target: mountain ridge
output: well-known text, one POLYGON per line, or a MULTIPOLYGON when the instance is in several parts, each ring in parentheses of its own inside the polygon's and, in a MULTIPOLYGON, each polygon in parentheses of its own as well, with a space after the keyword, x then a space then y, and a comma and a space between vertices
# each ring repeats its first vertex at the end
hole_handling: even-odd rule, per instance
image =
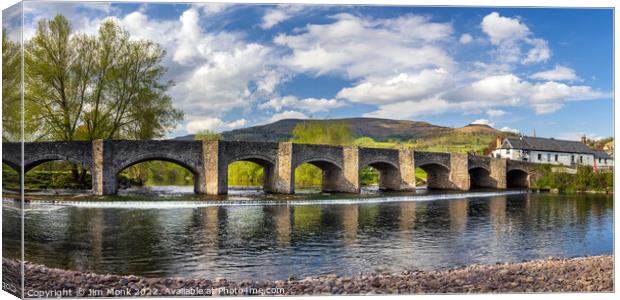
MULTIPOLYGON (((500 135, 504 133, 487 125, 473 124, 469 124, 463 127, 457 128, 453 128, 437 125, 422 121, 400 120, 376 118, 367 118, 360 117, 356 118, 326 119, 323 120, 307 119, 284 119, 271 123, 243 128, 222 132, 221 133, 225 140, 258 141, 287 141, 291 139, 293 130, 298 123, 305 122, 345 122, 355 137, 370 137, 377 141, 400 140, 407 140, 423 138, 454 133, 483 134, 495 134, 500 135)), ((173 138, 177 140, 190 140, 194 139, 194 134, 173 138)))

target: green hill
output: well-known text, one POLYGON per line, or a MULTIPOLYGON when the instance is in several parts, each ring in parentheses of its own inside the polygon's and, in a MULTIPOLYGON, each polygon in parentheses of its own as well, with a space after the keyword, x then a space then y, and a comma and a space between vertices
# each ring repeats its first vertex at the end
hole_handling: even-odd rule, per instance
MULTIPOLYGON (((473 152, 484 153, 490 146, 494 146, 495 140, 498 136, 505 137, 513 134, 500 131, 488 126, 471 124, 460 128, 452 128, 431 124, 427 122, 403 120, 397 120, 373 118, 347 118, 345 119, 311 120, 291 119, 285 119, 273 123, 228 131, 221 133, 225 140, 260 141, 289 141, 292 137, 293 130, 297 124, 308 121, 322 123, 335 122, 342 122, 346 123, 350 131, 357 139, 356 144, 366 147, 392 148, 400 145, 407 145, 419 150, 450 152, 473 152)), ((187 135, 176 139, 192 140, 195 136, 187 135)))

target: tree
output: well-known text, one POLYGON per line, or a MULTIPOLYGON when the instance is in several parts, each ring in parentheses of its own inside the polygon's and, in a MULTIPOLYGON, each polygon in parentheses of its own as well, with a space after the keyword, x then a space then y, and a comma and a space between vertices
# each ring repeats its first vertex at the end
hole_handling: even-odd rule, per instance
POLYGON ((19 44, 8 39, 6 28, 3 28, 2 43, 2 113, 2 117, 3 141, 17 141, 21 140, 21 75, 21 49, 19 44))
POLYGON ((131 40, 128 32, 111 20, 105 21, 100 27, 96 36, 72 32, 70 23, 63 15, 58 15, 52 20, 39 22, 35 36, 25 46, 26 107, 40 107, 39 117, 40 121, 38 135, 44 139, 72 141, 77 138, 89 140, 100 139, 150 139, 164 136, 168 132, 183 118, 182 112, 172 107, 171 98, 165 94, 174 83, 160 81, 167 70, 160 63, 166 52, 157 44, 147 40, 131 40))
MULTIPOLYGON (((167 69, 160 64, 166 52, 157 44, 147 40, 131 40, 128 32, 112 20, 103 22, 96 36, 73 32, 69 21, 63 15, 56 15, 54 19, 39 21, 35 36, 25 45, 25 112, 36 121, 37 127, 30 133, 40 139, 69 141, 103 139, 150 139, 162 137, 184 118, 182 112, 173 108, 171 99, 165 92, 173 85, 173 81, 161 82, 167 69)), ((77 180, 77 166, 72 166, 73 177, 77 180)), ((82 170, 81 180, 85 179, 86 171, 82 170)))
POLYGON ((205 130, 201 130, 196 133, 194 137, 195 140, 210 141, 212 141, 223 140, 223 136, 220 134, 210 130, 206 129, 205 130))
POLYGON ((297 124, 293 130, 293 138, 290 140, 295 143, 318 144, 335 145, 344 146, 353 144, 354 138, 346 122, 332 121, 306 121, 297 124))

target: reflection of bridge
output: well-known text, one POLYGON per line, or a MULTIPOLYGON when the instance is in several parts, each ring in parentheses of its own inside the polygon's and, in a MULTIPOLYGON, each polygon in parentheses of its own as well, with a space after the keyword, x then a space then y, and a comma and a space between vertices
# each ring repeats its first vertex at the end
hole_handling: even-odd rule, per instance
MULTIPOLYGON (((94 193, 102 195, 115 194, 117 190, 117 175, 125 169, 140 162, 156 160, 168 161, 181 165, 193 173, 196 194, 226 194, 228 187, 227 179, 228 165, 236 161, 251 161, 264 167, 264 191, 274 193, 294 194, 294 170, 305 162, 319 167, 323 172, 322 185, 323 191, 356 193, 360 191, 359 171, 366 166, 371 166, 380 173, 380 188, 388 190, 411 190, 415 188, 415 168, 419 167, 427 172, 428 188, 443 189, 468 190, 474 187, 504 189, 508 187, 528 187, 533 165, 524 162, 454 153, 421 152, 406 148, 396 149, 366 148, 267 142, 213 141, 175 141, 171 140, 151 141, 98 140, 90 142, 86 141, 64 142, 40 142, 24 143, 24 154, 23 165, 25 172, 45 162, 56 160, 65 160, 79 165, 91 172, 94 193)), ((3 143, 2 162, 17 170, 22 166, 20 143, 3 143)))

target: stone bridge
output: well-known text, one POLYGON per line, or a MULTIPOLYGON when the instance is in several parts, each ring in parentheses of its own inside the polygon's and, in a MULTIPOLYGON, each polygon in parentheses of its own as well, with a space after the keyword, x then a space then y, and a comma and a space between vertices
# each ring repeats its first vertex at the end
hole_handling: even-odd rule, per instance
POLYGON ((142 162, 157 160, 175 163, 189 170, 194 176, 194 189, 197 194, 226 194, 228 190, 228 166, 235 161, 249 161, 264 167, 264 191, 270 193, 294 194, 295 168, 308 162, 322 170, 322 191, 333 192, 358 193, 360 189, 360 170, 368 165, 380 173, 379 189, 401 191, 414 190, 416 186, 415 169, 419 167, 427 172, 427 187, 433 189, 468 190, 472 188, 486 188, 503 189, 513 187, 529 187, 534 166, 530 163, 464 154, 415 151, 409 148, 387 149, 300 144, 285 142, 197 141, 158 140, 154 141, 96 140, 91 142, 84 141, 66 142, 32 142, 23 144, 23 163, 21 158, 22 143, 3 143, 2 162, 18 171, 23 166, 25 172, 45 162, 57 160, 68 161, 89 170, 92 176, 93 193, 100 195, 117 194, 119 173, 131 166, 142 162))

